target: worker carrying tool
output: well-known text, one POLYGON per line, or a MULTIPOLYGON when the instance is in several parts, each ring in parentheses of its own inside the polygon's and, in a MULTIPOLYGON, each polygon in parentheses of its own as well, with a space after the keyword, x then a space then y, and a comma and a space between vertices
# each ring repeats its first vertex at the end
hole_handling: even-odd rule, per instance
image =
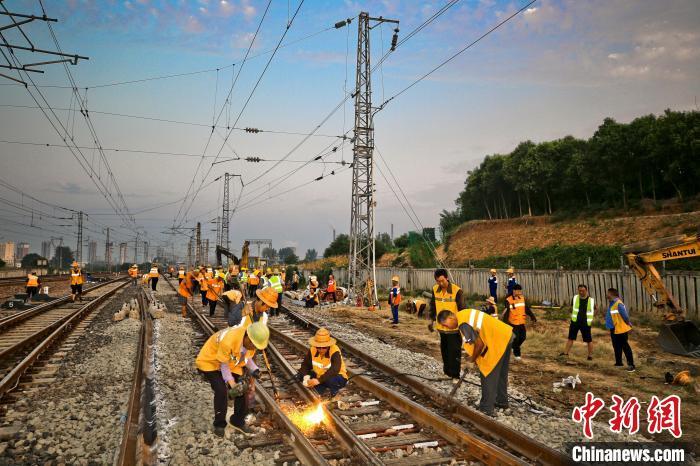
POLYGON ((514 287, 518 284, 517 280, 515 276, 514 267, 513 269, 512 267, 507 269, 508 278, 507 283, 507 290, 506 297, 509 297, 513 295, 513 293, 514 287))
POLYGON ((245 419, 254 399, 255 384, 253 379, 259 378, 260 371, 253 358, 257 350, 263 350, 267 347, 270 333, 268 327, 260 321, 249 325, 237 327, 229 327, 213 334, 206 342, 196 358, 196 366, 209 382, 214 394, 214 433, 220 437, 224 436, 226 424, 227 402, 229 396, 234 400, 234 412, 229 419, 229 422, 237 432, 248 435, 252 432, 245 426, 245 419))
POLYGON ((153 263, 155 264, 152 264, 148 275, 148 279, 151 285, 151 289, 156 292, 158 280, 160 275, 157 264, 153 263))
POLYGON ((445 309, 438 314, 437 320, 443 327, 458 332, 462 339, 465 352, 468 356, 467 362, 475 363, 479 370, 481 382, 481 399, 479 405, 479 410, 489 416, 494 416, 494 411, 496 407, 504 409, 508 408, 508 376, 510 355, 513 338, 513 331, 511 327, 487 314, 475 309, 467 309, 454 313, 445 309))
POLYGON ((507 306, 502 316, 502 320, 510 325, 513 329, 514 339, 512 347, 516 362, 521 360, 521 347, 527 337, 526 326, 526 315, 529 316, 533 323, 537 321, 536 317, 529 307, 523 294, 521 285, 517 284, 513 287, 513 295, 507 298, 507 306))
POLYGON ((224 285, 224 281, 222 275, 217 274, 216 276, 206 281, 208 286, 206 296, 209 306, 209 316, 213 317, 215 313, 217 303, 219 298, 223 292, 224 285))
POLYGON ((296 375, 298 381, 302 381, 305 387, 313 388, 321 397, 328 391, 332 397, 347 385, 348 377, 342 354, 335 339, 331 337, 330 333, 326 328, 321 328, 309 340, 310 349, 306 354, 299 371, 296 375))
POLYGON ((128 270, 129 277, 131 278, 132 284, 133 286, 137 286, 138 282, 139 272, 138 266, 136 264, 132 264, 128 270))
POLYGON ((31 302, 33 297, 38 294, 39 289, 41 285, 41 281, 39 277, 35 271, 31 271, 27 276, 26 289, 27 298, 26 296, 25 303, 29 301, 31 302))
POLYGON ((618 290, 614 288, 609 288, 606 293, 609 303, 605 319, 605 325, 610 331, 611 339, 615 357, 615 366, 622 367, 622 353, 624 353, 628 365, 627 372, 635 372, 635 367, 632 350, 629 344, 628 339, 629 333, 632 329, 628 313, 624 304, 620 298, 618 290))
POLYGON ((392 325, 398 325, 399 321, 399 306, 401 302, 401 293, 399 283, 399 275, 395 275, 391 277, 392 282, 392 286, 389 290, 389 294, 388 303, 391 308, 392 316, 392 325))
POLYGON ((433 287, 430 305, 430 313, 431 323, 427 326, 430 331, 438 330, 440 337, 440 345, 443 364, 443 373, 453 379, 453 383, 459 383, 461 361, 462 341, 457 328, 451 329, 442 325, 437 318, 441 311, 450 311, 456 314, 465 308, 463 302, 463 293, 460 287, 448 280, 448 273, 445 268, 435 269, 434 276, 436 283, 433 287))
POLYGON ((84 282, 81 269, 78 263, 75 260, 71 265, 71 274, 70 278, 71 294, 71 299, 74 303, 76 299, 82 302, 82 286, 84 282))
POLYGON ((497 291, 498 285, 497 270, 492 268, 490 271, 490 276, 488 279, 489 294, 495 301, 497 298, 497 291))
POLYGON ((278 268, 275 268, 272 272, 268 279, 269 285, 277 294, 277 307, 270 310, 271 316, 275 316, 279 314, 279 311, 282 304, 282 298, 284 290, 284 286, 280 272, 278 268))
POLYGON ((246 302, 241 312, 241 317, 239 321, 234 320, 237 317, 229 315, 228 324, 235 327, 249 325, 250 323, 259 321, 267 324, 269 317, 268 311, 272 308, 277 307, 277 294, 272 288, 268 288, 256 290, 256 299, 246 302))
POLYGON ((183 266, 179 266, 178 271, 178 283, 181 283, 183 279, 184 279, 186 274, 185 267, 183 266))
POLYGON ((564 351, 559 355, 568 357, 570 350, 580 330, 583 341, 587 344, 588 350, 587 360, 591 361, 593 349, 591 327, 595 313, 598 309, 593 297, 589 295, 588 287, 584 284, 578 284, 578 294, 573 296, 572 303, 572 310, 570 318, 568 337, 564 351))
POLYGON ((187 273, 183 279, 179 284, 178 293, 179 302, 182 307, 182 316, 183 318, 187 317, 187 299, 193 297, 197 286, 200 273, 196 268, 192 271, 187 273))

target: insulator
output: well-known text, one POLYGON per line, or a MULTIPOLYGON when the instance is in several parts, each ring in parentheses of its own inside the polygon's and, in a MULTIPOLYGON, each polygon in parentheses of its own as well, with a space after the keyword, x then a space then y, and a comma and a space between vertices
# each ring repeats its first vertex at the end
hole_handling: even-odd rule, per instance
POLYGON ((347 25, 349 23, 345 20, 341 21, 338 22, 333 26, 337 29, 341 28, 347 25))
POLYGON ((320 176, 316 178, 315 181, 318 181, 323 179, 323 176, 320 176))
POLYGON ((391 51, 393 51, 396 49, 398 38, 398 32, 399 32, 398 28, 394 30, 394 33, 392 37, 391 46, 391 51))

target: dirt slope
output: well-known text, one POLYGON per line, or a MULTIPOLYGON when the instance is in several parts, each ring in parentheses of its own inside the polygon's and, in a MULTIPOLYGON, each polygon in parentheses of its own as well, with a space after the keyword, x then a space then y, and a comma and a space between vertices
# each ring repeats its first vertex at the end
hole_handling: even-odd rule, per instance
POLYGON ((607 219, 592 219, 587 221, 553 222, 547 217, 538 217, 488 221, 483 220, 466 222, 452 235, 447 256, 452 264, 462 264, 471 259, 481 259, 491 256, 516 254, 519 250, 558 244, 571 245, 576 244, 619 245, 659 237, 695 232, 700 224, 700 211, 687 213, 626 217, 607 219))

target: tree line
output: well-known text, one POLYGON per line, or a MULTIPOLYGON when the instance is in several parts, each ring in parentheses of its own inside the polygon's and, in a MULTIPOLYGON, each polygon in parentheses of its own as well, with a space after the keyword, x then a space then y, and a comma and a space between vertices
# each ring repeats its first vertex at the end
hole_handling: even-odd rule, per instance
POLYGON ((443 210, 440 221, 443 232, 448 233, 461 223, 477 219, 505 219, 527 215, 558 214, 564 215, 609 208, 629 208, 637 206, 644 199, 655 201, 676 198, 682 202, 700 193, 700 111, 681 112, 666 110, 662 116, 648 115, 637 118, 625 125, 607 117, 588 140, 568 136, 556 140, 537 143, 530 141, 521 142, 511 153, 487 155, 480 165, 467 173, 464 189, 455 202, 457 207, 454 211, 443 210))

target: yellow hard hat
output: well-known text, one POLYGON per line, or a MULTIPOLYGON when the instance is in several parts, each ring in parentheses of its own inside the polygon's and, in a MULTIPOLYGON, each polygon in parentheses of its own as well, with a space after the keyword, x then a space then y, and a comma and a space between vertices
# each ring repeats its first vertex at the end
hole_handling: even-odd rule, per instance
POLYGON ((272 274, 272 270, 269 266, 266 270, 266 274, 272 274))
POLYGON ((241 267, 242 272, 243 271, 247 271, 249 269, 246 267, 241 267))
POLYGON ((506 272, 509 273, 514 273, 514 268, 510 267, 512 268, 508 268, 506 272))
POLYGON ((493 268, 491 269, 490 270, 491 273, 496 273, 497 271, 497 270, 493 268))
POLYGON ((273 271, 273 274, 279 274, 280 272, 281 271, 277 268, 276 267, 273 271))
POLYGON ((256 322, 247 327, 246 333, 248 337, 257 349, 262 350, 266 348, 268 344, 270 333, 268 327, 264 323, 260 322, 256 322))
POLYGON ((391 277, 391 280, 397 282, 399 282, 399 276, 397 275, 395 275, 391 277))
POLYGON ((688 370, 686 370, 679 372, 674 378, 672 384, 675 385, 680 385, 685 386, 691 384, 693 380, 688 370))
POLYGON ((71 265, 71 267, 77 267, 79 266, 78 262, 74 261, 73 261, 71 265))

